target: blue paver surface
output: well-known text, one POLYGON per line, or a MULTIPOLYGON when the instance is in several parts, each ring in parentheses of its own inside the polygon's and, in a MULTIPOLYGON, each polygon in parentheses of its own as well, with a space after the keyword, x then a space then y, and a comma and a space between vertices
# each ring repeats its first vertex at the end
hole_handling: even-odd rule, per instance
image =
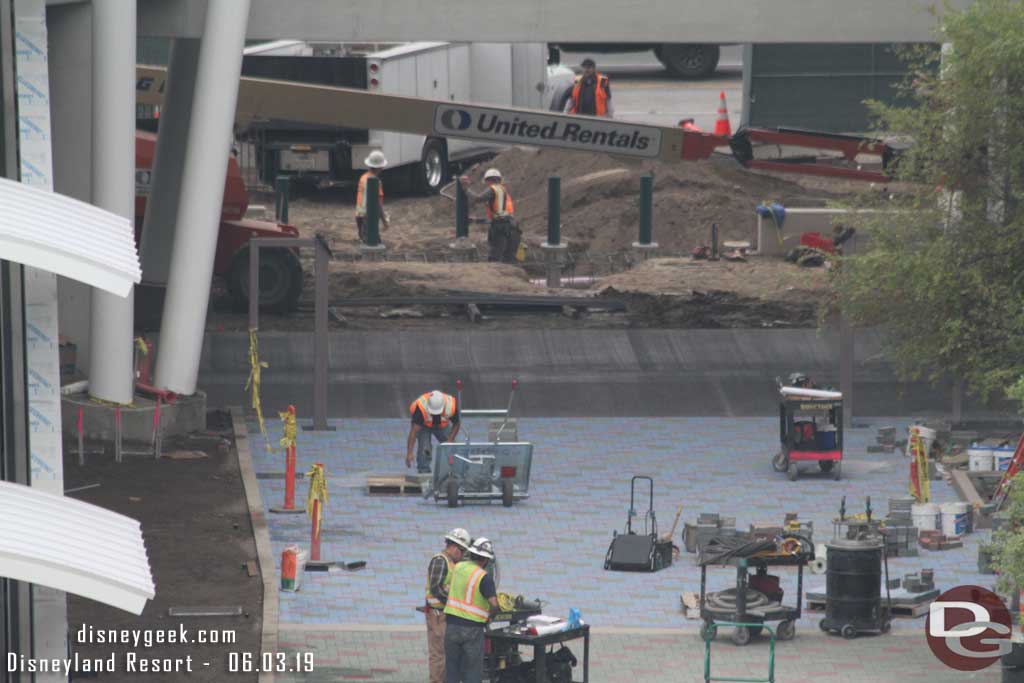
MULTIPOLYGON (((697 622, 683 618, 679 597, 682 592, 699 590, 700 571, 685 551, 676 564, 655 574, 607 572, 602 565, 614 529, 623 530, 629 502, 629 480, 634 473, 654 476, 659 532, 670 529, 677 505, 685 506, 674 540, 679 546, 683 521, 694 522, 701 511, 735 517, 741 530, 751 523, 781 524, 787 511, 814 522, 815 542, 827 542, 843 494, 850 513, 861 512, 867 495, 877 515, 886 515, 889 497, 907 497, 908 459, 897 453, 867 454, 879 424, 891 424, 904 434, 908 420, 873 420, 870 428, 847 429, 842 481, 814 474, 792 482, 770 468, 770 458, 778 449, 777 418, 519 419, 519 436, 535 444, 529 499, 508 509, 497 504, 451 508, 417 496, 368 496, 364 487, 368 474, 403 474, 407 421, 362 419, 332 421, 336 432, 298 431, 299 471, 321 461, 326 467, 330 497, 324 522, 322 558, 326 560, 367 560, 367 567, 359 572, 305 573, 299 593, 280 593, 281 624, 345 624, 422 625, 422 616, 412 608, 421 603, 428 558, 442 547, 441 535, 456 525, 493 540, 500 562, 500 590, 546 600, 545 614, 567 615, 570 607, 579 607, 586 621, 596 626, 697 629, 697 622)), ((989 532, 968 535, 964 548, 889 560, 892 578, 932 567, 940 590, 963 584, 991 585, 994 578, 976 573, 977 546, 989 532)), ((292 543, 309 548, 309 521, 304 515, 268 515, 275 557, 292 543)), ((256 423, 249 424, 257 474, 284 471, 283 453, 268 453, 256 423)), ((259 480, 265 507, 282 506, 285 483, 279 479, 259 480)), ((719 570, 708 573, 711 590, 734 585, 734 572, 719 570)), ((931 482, 934 502, 956 501, 955 492, 941 480, 931 482)), ((795 598, 795 570, 779 569, 789 603, 795 598)), ((895 632, 921 631, 924 619, 894 621, 895 632)), ((805 590, 824 590, 824 577, 805 573, 805 590)), ((282 431, 279 419, 266 421, 272 445, 277 446, 282 431)), ((820 614, 809 613, 801 621, 797 632, 815 629, 820 614)), ((467 421, 474 436, 486 437, 485 421, 467 421)), ((309 483, 298 480, 296 502, 303 506, 309 483)), ((645 496, 636 507, 646 508, 645 496)))

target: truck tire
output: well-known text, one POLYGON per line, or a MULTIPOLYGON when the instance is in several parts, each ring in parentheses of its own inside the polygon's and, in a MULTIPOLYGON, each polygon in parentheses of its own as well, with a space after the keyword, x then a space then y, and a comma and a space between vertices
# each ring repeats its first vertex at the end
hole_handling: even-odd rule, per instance
POLYGON ((562 92, 554 97, 550 109, 551 111, 560 113, 564 111, 566 105, 572 94, 573 86, 567 86, 562 92))
POLYGON ((422 150, 421 162, 413 166, 415 192, 427 196, 437 194, 448 181, 449 171, 448 167, 447 148, 443 140, 428 138, 422 150))
MULTIPOLYGON (((288 248, 260 249, 260 310, 280 313, 288 313, 296 309, 304 284, 304 276, 301 263, 295 253, 288 248)), ((249 300, 249 249, 246 245, 235 255, 227 278, 229 291, 238 306, 247 311, 249 300)))
POLYGON ((696 79, 708 77, 714 73, 718 64, 720 52, 718 45, 680 44, 665 44, 655 50, 655 55, 671 74, 680 78, 689 79, 696 79))

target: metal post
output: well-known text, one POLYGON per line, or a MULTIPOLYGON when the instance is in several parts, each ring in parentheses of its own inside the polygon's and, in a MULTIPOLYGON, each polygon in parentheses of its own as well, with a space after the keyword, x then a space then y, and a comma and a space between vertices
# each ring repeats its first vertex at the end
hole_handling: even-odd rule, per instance
POLYGON ((329 346, 328 313, 329 262, 332 253, 323 235, 317 234, 314 240, 316 254, 315 269, 315 313, 314 350, 314 363, 313 430, 322 431, 334 431, 327 423, 328 363, 329 346))
POLYGON ((380 215, 379 194, 379 179, 371 175, 367 180, 365 189, 366 197, 366 234, 367 236, 366 245, 370 247, 377 247, 380 245, 379 226, 380 215))
POLYGON ((549 245, 556 246, 560 244, 560 177, 556 176, 550 176, 548 182, 548 225, 547 242, 549 245))
POLYGON ((321 512, 319 499, 314 499, 313 504, 311 530, 310 560, 314 562, 321 562, 321 539, 319 519, 321 512))
POLYGON ((250 239, 249 244, 249 296, 248 300, 249 318, 249 326, 250 330, 254 330, 258 329, 259 292, 259 251, 260 247, 256 239, 250 239))
POLYGON ((278 175, 276 179, 275 188, 276 192, 275 199, 275 218, 278 223, 287 224, 289 220, 289 207, 290 177, 286 175, 278 175))
POLYGON ((122 448, 122 417, 121 406, 115 406, 115 424, 114 449, 115 461, 121 463, 123 459, 122 448))
MULTIPOLYGON (((250 0, 207 3, 203 35, 217 39, 201 40, 192 114, 186 146, 185 160, 168 284, 161 326, 161 351, 157 360, 155 379, 157 387, 185 395, 195 394, 202 348, 223 200, 223 190, 229 159, 250 0)), ((133 88, 135 64, 132 60, 130 82, 133 88)), ((122 9, 126 3, 113 0, 122 9)), ((258 289, 250 297, 258 297, 258 289)))
POLYGON ((711 253, 709 260, 715 261, 719 260, 719 236, 717 223, 713 223, 711 226, 711 245, 710 249, 711 253))
POLYGON ((465 188, 458 181, 455 185, 456 191, 456 240, 468 240, 469 232, 468 199, 465 188))
POLYGON ((645 246, 651 244, 652 240, 652 214, 653 192, 653 177, 649 175, 641 177, 640 181, 639 214, 639 244, 645 246))
MULTIPOLYGON (((134 167, 135 160, 136 3, 119 0, 95 0, 92 4, 93 87, 92 146, 92 204, 134 221, 135 188, 134 167)), ((89 392, 92 397, 122 404, 131 403, 134 393, 133 362, 133 293, 124 298, 93 287, 91 293, 92 313, 89 350, 90 360, 89 392)))
POLYGON ((78 410, 77 427, 78 462, 79 466, 85 466, 84 435, 84 409, 80 406, 78 410))

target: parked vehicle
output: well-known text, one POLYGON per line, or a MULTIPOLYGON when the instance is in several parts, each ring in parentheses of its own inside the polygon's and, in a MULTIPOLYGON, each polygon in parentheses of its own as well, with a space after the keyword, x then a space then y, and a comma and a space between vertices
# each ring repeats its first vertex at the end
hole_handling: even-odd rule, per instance
MULTIPOLYGON (((297 41, 278 41, 246 48, 241 72, 246 76, 369 90, 386 94, 547 110, 573 81, 573 72, 565 67, 548 67, 545 44, 414 43, 393 45, 328 44, 297 41)), ((297 111, 294 120, 266 120, 253 122, 241 135, 254 146, 260 179, 269 185, 279 173, 318 183, 354 182, 364 170, 363 161, 371 150, 381 150, 389 160, 387 176, 404 175, 419 193, 436 193, 449 180, 454 169, 497 151, 498 147, 477 141, 406 134, 380 130, 343 128, 301 123, 301 112, 297 111)))
POLYGON ((714 44, 644 43, 558 43, 554 46, 560 49, 573 52, 612 53, 637 52, 652 50, 657 58, 669 72, 678 77, 686 79, 704 78, 713 74, 717 67, 720 54, 720 46, 714 44))
MULTIPOLYGON (((248 306, 249 292, 249 239, 253 237, 298 237, 300 232, 294 226, 244 218, 250 201, 236 159, 230 156, 224 191, 221 219, 214 263, 214 275, 223 279, 235 302, 244 310, 248 306)), ((292 249, 260 249, 260 305, 263 309, 281 312, 294 311, 303 287, 303 269, 297 253, 292 249)), ((136 131, 136 178, 135 227, 136 243, 141 245, 141 233, 151 185, 153 163, 156 147, 156 135, 145 131, 136 131)), ((158 306, 149 306, 143 313, 158 316, 158 306)), ((143 282, 160 290, 166 283, 143 282)))

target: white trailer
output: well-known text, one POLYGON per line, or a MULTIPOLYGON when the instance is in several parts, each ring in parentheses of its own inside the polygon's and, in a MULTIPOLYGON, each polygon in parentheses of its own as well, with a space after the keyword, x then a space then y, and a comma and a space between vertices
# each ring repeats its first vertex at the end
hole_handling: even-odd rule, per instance
MULTIPOLYGON (((371 45, 308 43, 301 41, 278 41, 246 48, 242 75, 362 89, 381 94, 548 110, 561 103, 574 78, 571 69, 547 65, 548 50, 544 44, 413 43, 394 45, 371 45)), ((364 169, 363 161, 372 150, 381 150, 389 160, 388 175, 404 175, 419 192, 433 193, 445 184, 455 169, 496 151, 496 145, 470 140, 406 134, 373 129, 337 128, 304 123, 302 110, 296 110, 294 118, 254 121, 245 133, 254 145, 261 178, 269 184, 279 173, 320 183, 353 182, 364 169)))

